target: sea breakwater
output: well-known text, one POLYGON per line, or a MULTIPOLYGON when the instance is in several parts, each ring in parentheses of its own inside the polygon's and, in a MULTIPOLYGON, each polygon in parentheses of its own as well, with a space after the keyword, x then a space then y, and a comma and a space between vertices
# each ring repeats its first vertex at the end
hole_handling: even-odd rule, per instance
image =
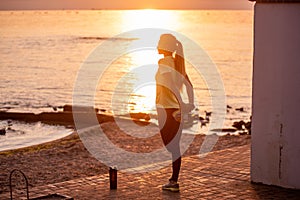
POLYGON ((102 112, 101 110, 90 107, 84 107, 80 106, 76 107, 72 107, 71 105, 66 105, 62 107, 61 106, 61 110, 57 110, 56 108, 54 112, 44 112, 36 114, 34 113, 7 112, 0 111, 0 120, 14 120, 21 121, 29 123, 36 122, 41 122, 47 124, 59 125, 70 126, 75 127, 74 115, 79 118, 83 120, 88 120, 90 116, 96 116, 97 120, 98 120, 99 124, 106 122, 114 121, 115 118, 129 119, 139 124, 149 124, 149 120, 151 119, 150 115, 143 113, 132 113, 128 116, 122 115, 124 116, 115 116, 110 113, 102 112))

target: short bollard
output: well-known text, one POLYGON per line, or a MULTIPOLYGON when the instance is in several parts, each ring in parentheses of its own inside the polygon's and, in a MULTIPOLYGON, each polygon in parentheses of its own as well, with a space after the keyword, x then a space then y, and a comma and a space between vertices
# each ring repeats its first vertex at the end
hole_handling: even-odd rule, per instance
POLYGON ((117 189, 117 168, 115 167, 110 167, 109 170, 110 186, 110 189, 117 189))

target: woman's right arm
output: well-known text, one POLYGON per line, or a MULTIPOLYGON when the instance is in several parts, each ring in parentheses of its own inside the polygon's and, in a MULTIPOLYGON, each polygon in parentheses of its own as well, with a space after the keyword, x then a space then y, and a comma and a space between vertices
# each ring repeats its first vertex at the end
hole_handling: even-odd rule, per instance
POLYGON ((194 103, 194 95, 193 86, 187 74, 186 74, 184 83, 186 87, 188 98, 189 102, 186 109, 189 111, 193 110, 195 108, 194 103))

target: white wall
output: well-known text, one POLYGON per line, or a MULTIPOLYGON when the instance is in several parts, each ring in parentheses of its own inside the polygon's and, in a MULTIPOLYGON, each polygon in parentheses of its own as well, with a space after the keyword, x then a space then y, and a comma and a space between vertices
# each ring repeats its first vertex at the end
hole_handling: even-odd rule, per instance
POLYGON ((256 3, 255 7, 254 34, 254 69, 253 76, 252 145, 251 168, 251 178, 253 182, 257 182, 291 188, 296 188, 300 189, 300 3, 256 3))

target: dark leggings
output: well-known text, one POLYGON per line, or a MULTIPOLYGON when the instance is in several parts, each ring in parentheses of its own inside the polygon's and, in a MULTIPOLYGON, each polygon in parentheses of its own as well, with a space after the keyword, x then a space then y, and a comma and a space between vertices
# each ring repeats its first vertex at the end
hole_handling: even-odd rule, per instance
POLYGON ((171 108, 169 109, 157 108, 158 117, 158 121, 160 130, 160 132, 163 142, 166 147, 166 148, 172 155, 172 177, 168 180, 176 181, 177 183, 181 164, 181 160, 180 145, 179 145, 182 132, 182 129, 180 125, 180 122, 176 121, 173 116, 173 112, 177 111, 179 109, 175 109, 171 108))

